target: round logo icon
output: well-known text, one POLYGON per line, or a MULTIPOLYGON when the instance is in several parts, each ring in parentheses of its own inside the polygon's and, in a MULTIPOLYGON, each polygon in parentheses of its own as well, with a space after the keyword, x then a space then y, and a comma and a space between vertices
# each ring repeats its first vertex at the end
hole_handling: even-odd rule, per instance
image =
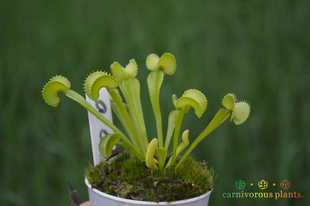
POLYGON ((259 182, 258 183, 259 188, 263 190, 268 188, 268 182, 264 180, 262 180, 259 182))
POLYGON ((240 180, 239 179, 236 183, 236 188, 239 189, 244 189, 246 184, 245 183, 244 181, 240 180))
POLYGON ((280 184, 280 186, 284 189, 288 189, 291 185, 291 183, 287 180, 283 180, 280 184))

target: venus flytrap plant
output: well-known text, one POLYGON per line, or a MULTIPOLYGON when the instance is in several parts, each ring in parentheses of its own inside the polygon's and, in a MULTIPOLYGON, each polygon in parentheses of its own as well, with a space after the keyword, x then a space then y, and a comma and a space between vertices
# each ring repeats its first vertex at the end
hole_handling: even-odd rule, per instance
MULTIPOLYGON (((108 120, 99 112, 87 101, 81 95, 70 89, 71 84, 69 80, 62 76, 56 76, 51 78, 49 82, 45 85, 42 91, 43 98, 48 105, 55 107, 57 107, 60 102, 60 100, 58 96, 58 92, 62 92, 68 97, 77 102, 85 108, 114 131, 117 135, 109 136, 107 135, 103 142, 109 146, 119 137, 124 141, 117 144, 119 144, 134 154, 142 160, 143 160, 136 151, 136 150, 129 140, 126 137, 117 127, 108 120)), ((91 80, 95 77, 98 77, 100 81, 92 81, 92 90, 89 89, 90 83, 85 84, 85 92, 89 95, 94 99, 98 99, 99 95, 94 92, 92 93, 90 92, 98 90, 98 94, 100 89, 98 89, 97 84, 101 82, 105 88, 106 87, 109 90, 118 86, 116 79, 110 75, 104 72, 98 72, 89 76, 87 80, 91 80)), ((109 156, 110 152, 115 144, 113 146, 104 150, 106 155, 104 156, 109 156)))
POLYGON ((169 167, 179 167, 197 145, 201 141, 221 124, 231 115, 230 119, 237 125, 244 123, 248 118, 250 111, 250 107, 248 103, 244 101, 238 102, 234 94, 227 94, 223 99, 222 103, 224 107, 218 111, 209 124, 194 141, 190 144, 189 137, 189 130, 185 130, 182 134, 182 141, 179 145, 178 141, 184 116, 192 108, 199 119, 207 109, 207 100, 204 94, 198 90, 192 89, 185 91, 179 99, 173 94, 172 99, 175 110, 171 111, 168 118, 168 124, 165 141, 162 126, 162 116, 159 103, 160 91, 164 78, 165 74, 172 75, 176 70, 176 60, 172 54, 166 53, 160 57, 155 54, 150 54, 146 60, 146 67, 151 71, 147 78, 148 89, 153 110, 156 122, 157 134, 157 138, 153 138, 149 143, 145 125, 140 96, 140 84, 136 76, 138 72, 138 67, 135 60, 130 60, 125 68, 115 61, 111 66, 112 75, 105 72, 98 71, 90 74, 85 80, 84 89, 87 96, 92 100, 97 101, 99 96, 99 89, 106 88, 110 95, 112 108, 118 118, 126 131, 127 136, 87 102, 82 96, 70 89, 71 84, 65 77, 59 76, 53 77, 44 87, 42 92, 45 102, 50 105, 56 107, 60 101, 57 93, 60 91, 70 98, 79 103, 103 122, 115 132, 114 134, 108 134, 101 139, 99 146, 99 150, 103 157, 108 158, 111 156, 114 145, 120 145, 133 154, 141 161, 145 161, 146 166, 154 170, 164 170, 169 167), (189 147, 179 161, 175 161, 179 155, 189 145, 189 147), (172 138, 172 145, 173 143, 172 155, 168 154, 168 149, 172 138), (126 103, 124 103, 117 87, 122 93, 126 103))
POLYGON ((177 167, 179 167, 185 159, 192 151, 197 145, 200 141, 201 141, 214 130, 221 124, 231 115, 231 120, 233 120, 236 125, 240 125, 246 121, 250 113, 250 106, 247 102, 241 101, 242 102, 237 102, 234 94, 227 94, 223 99, 222 103, 223 105, 226 109, 220 109, 203 132, 199 135, 188 149, 176 166, 177 167))
MULTIPOLYGON (((178 144, 178 139, 184 115, 186 113, 192 108, 195 110, 195 114, 199 119, 205 111, 207 107, 207 100, 203 93, 199 91, 194 89, 190 89, 190 90, 185 91, 182 96, 182 97, 177 100, 176 101, 176 96, 172 97, 174 98, 175 106, 177 110, 174 119, 175 126, 173 144, 173 150, 171 158, 168 163, 167 166, 173 165, 175 160, 177 156, 178 144)), ((185 139, 183 141, 185 144, 185 146, 189 145, 185 143, 189 142, 187 141, 184 142, 185 139)), ((182 151, 185 148, 183 143, 182 147, 182 151)), ((181 149, 180 147, 179 150, 181 149)))
MULTIPOLYGON (((130 60, 130 62, 124 69, 120 64, 115 62, 111 65, 111 69, 112 73, 116 78, 119 82, 119 87, 123 94, 128 105, 131 116, 132 121, 135 129, 136 134, 135 139, 138 145, 139 151, 144 159, 148 145, 148 141, 146 129, 143 114, 140 97, 140 85, 139 81, 135 77, 138 72, 138 68, 135 60, 130 60)), ((129 123, 129 119, 127 119, 126 123, 129 123)), ((134 132, 133 127, 131 132, 134 132)))
MULTIPOLYGON (((146 67, 151 71, 147 79, 148 87, 150 98, 154 113, 156 121, 157 131, 159 146, 157 149, 159 165, 159 169, 162 170, 164 166, 165 160, 166 162, 167 152, 168 148, 163 145, 162 117, 160 108, 159 97, 161 86, 163 82, 164 78, 164 74, 173 75, 176 69, 176 61, 173 55, 168 53, 166 53, 159 58, 156 54, 151 54, 147 57, 146 62, 146 67), (162 67, 163 71, 160 70, 162 67)), ((151 165, 151 167, 155 165, 153 162, 149 162, 147 161, 152 161, 154 148, 151 147, 157 147, 157 141, 152 140, 151 145, 150 143, 149 149, 147 155, 149 156, 146 162, 147 162, 147 166, 151 165)))

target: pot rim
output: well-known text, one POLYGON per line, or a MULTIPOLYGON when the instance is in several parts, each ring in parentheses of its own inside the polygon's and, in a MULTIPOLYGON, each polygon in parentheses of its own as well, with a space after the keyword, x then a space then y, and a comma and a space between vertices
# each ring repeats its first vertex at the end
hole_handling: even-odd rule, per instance
POLYGON ((123 198, 107 194, 96 189, 91 187, 90 183, 89 183, 87 178, 85 176, 85 183, 89 189, 90 189, 97 194, 106 198, 114 200, 119 202, 123 202, 128 203, 140 205, 165 205, 169 204, 170 205, 174 205, 188 203, 194 202, 204 198, 210 195, 213 190, 213 189, 210 190, 206 193, 202 195, 192 198, 184 200, 180 200, 171 202, 156 202, 146 201, 127 199, 123 198))

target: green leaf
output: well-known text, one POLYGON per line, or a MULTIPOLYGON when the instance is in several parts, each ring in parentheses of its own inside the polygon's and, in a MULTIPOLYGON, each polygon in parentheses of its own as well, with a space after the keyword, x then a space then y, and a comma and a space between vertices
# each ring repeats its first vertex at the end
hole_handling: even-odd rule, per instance
POLYGON ((158 147, 158 139, 156 138, 154 138, 149 144, 146 155, 146 166, 152 169, 158 169, 158 165, 157 167, 156 162, 154 158, 155 153, 158 147))
POLYGON ((94 72, 88 76, 86 80, 85 79, 84 90, 85 92, 89 98, 95 101, 97 101, 99 97, 99 92, 102 87, 109 89, 118 87, 118 83, 116 79, 112 76, 104 72, 96 71, 98 72, 94 72))
POLYGON ((197 116, 199 119, 205 111, 207 107, 207 100, 203 93, 198 90, 192 89, 185 91, 181 98, 178 99, 176 103, 176 109, 185 108, 186 113, 191 107, 195 110, 196 117, 197 116))
POLYGON ((153 71, 158 69, 157 64, 158 66, 159 58, 156 54, 151 54, 147 57, 146 62, 146 66, 149 70, 153 71))
POLYGON ((140 159, 140 161, 145 161, 145 156, 143 156, 140 154, 139 153, 132 145, 131 143, 124 141, 117 144, 123 147, 128 151, 140 159))
POLYGON ((182 150, 186 148, 187 145, 188 147, 189 142, 188 138, 189 130, 185 130, 182 135, 182 138, 183 142, 178 146, 176 150, 176 154, 171 156, 171 157, 168 162, 166 166, 166 168, 170 166, 174 163, 175 159, 180 154, 182 150))
POLYGON ((114 77, 115 76, 119 82, 120 81, 121 81, 125 79, 125 73, 124 69, 118 62, 114 62, 111 66, 110 69, 114 77))
POLYGON ((131 59, 129 63, 129 64, 126 65, 125 70, 125 75, 126 79, 134 78, 137 75, 138 71, 138 66, 135 60, 133 59, 131 59))
POLYGON ((192 151, 197 145, 200 142, 208 135, 214 130, 228 118, 231 112, 225 109, 220 109, 214 117, 209 124, 202 133, 198 136, 185 153, 181 159, 178 163, 176 167, 179 167, 186 158, 192 151))
POLYGON ((115 134, 108 134, 103 137, 100 141, 99 146, 99 150, 102 156, 106 158, 109 158, 111 156, 114 145, 115 145, 120 142, 121 136, 121 135, 117 133, 113 133, 115 134))
MULTIPOLYGON (((87 101, 79 94, 74 91, 69 89, 70 87, 70 82, 65 77, 59 76, 55 76, 47 83, 43 89, 42 94, 45 102, 52 106, 56 106, 59 104, 60 100, 58 96, 58 92, 61 91, 68 97, 81 105, 109 127, 116 133, 112 137, 107 136, 107 138, 103 138, 101 147, 102 153, 105 157, 109 157, 111 154, 113 146, 119 141, 119 138, 122 138, 124 140, 123 144, 133 153, 142 160, 142 156, 137 152, 135 152, 135 148, 130 142, 122 133, 119 129, 108 120, 87 101)), ((89 78, 97 77, 97 73, 95 76, 89 78)), ((90 88, 88 85, 86 88, 90 88)))
POLYGON ((179 134, 181 127, 183 119, 185 113, 185 109, 184 108, 180 108, 182 109, 178 110, 174 116, 174 122, 175 126, 173 142, 173 150, 171 158, 171 164, 173 165, 176 158, 177 157, 176 154, 178 142, 179 134))
POLYGON ((232 115, 232 119, 236 125, 239 125, 245 122, 249 116, 250 112, 250 106, 247 102, 241 101, 242 102, 238 102, 235 104, 235 108, 234 111, 232 115))
POLYGON ((143 149, 141 145, 141 141, 138 136, 136 132, 133 124, 125 106, 122 101, 122 98, 119 93, 115 90, 111 90, 109 89, 108 91, 113 100, 111 103, 112 108, 114 112, 117 116, 120 121, 124 127, 131 140, 131 141, 134 145, 134 146, 138 148, 138 151, 140 151, 142 156, 144 156, 143 149))
POLYGON ((70 89, 71 85, 69 80, 62 76, 58 75, 54 77, 50 79, 50 80, 44 87, 42 91, 42 95, 45 102, 49 105, 55 107, 60 103, 60 99, 58 96, 58 92, 60 91, 64 93, 68 90, 70 89))
POLYGON ((159 69, 159 67, 163 68, 164 73, 170 75, 174 74, 176 70, 176 65, 177 67, 175 58, 172 54, 168 53, 164 53, 166 54, 163 54, 159 60, 157 68, 158 67, 159 69))
POLYGON ((204 132, 205 132, 205 135, 202 136, 206 136, 214 130, 228 118, 230 114, 230 111, 224 109, 220 109, 211 121, 207 127, 204 132))
POLYGON ((167 136, 166 134, 165 148, 168 149, 173 133, 175 127, 174 118, 174 117, 178 110, 173 110, 175 111, 170 112, 168 119, 167 136))
MULTIPOLYGON (((123 94, 128 105, 134 127, 136 131, 137 136, 136 141, 139 147, 139 139, 141 144, 142 150, 142 154, 146 154, 148 144, 148 140, 144 121, 143 114, 140 97, 140 85, 139 81, 135 77, 138 71, 138 67, 135 60, 131 59, 124 69, 119 63, 115 62, 111 65, 111 71, 113 75, 119 82, 119 87, 123 94)), ((127 122, 126 115, 123 116, 127 122)), ((119 104, 117 106, 121 108, 119 104)))
POLYGON ((170 75, 174 74, 176 70, 176 62, 175 58, 172 54, 168 53, 164 53, 160 58, 155 54, 151 54, 147 57, 146 61, 146 65, 148 69, 152 71, 157 70, 159 70, 159 68, 162 68, 164 73, 170 75))
POLYGON ((130 112, 132 120, 134 126, 139 139, 140 139, 143 150, 144 155, 145 154, 147 149, 148 143, 147 133, 146 129, 145 124, 143 113, 140 96, 140 84, 137 78, 132 78, 123 81, 120 83, 120 87, 128 105, 130 112))
POLYGON ((66 96, 75 101, 81 105, 95 116, 109 127, 115 132, 120 133, 121 133, 118 128, 114 125, 104 116, 89 103, 84 97, 72 90, 68 90, 65 92, 66 96))
POLYGON ((167 153, 167 149, 165 148, 159 148, 155 151, 157 151, 158 157, 158 162, 159 170, 162 170, 164 167, 166 161, 167 153))
POLYGON ((177 99, 178 101, 177 95, 173 94, 172 97, 172 102, 175 107, 176 107, 177 99))
POLYGON ((135 138, 130 129, 122 113, 121 112, 121 111, 117 105, 114 101, 111 101, 111 106, 114 113, 117 117, 123 126, 127 133, 130 138, 131 141, 136 148, 138 152, 139 151, 138 146, 136 142, 135 138))
POLYGON ((228 94, 223 98, 222 103, 224 107, 228 110, 233 111, 235 106, 236 99, 235 95, 230 93, 231 94, 228 94))
POLYGON ((157 131, 159 142, 159 147, 163 147, 163 140, 162 121, 162 117, 161 113, 160 106, 159 98, 160 90, 164 77, 164 73, 161 71, 155 70, 157 71, 152 71, 149 75, 147 79, 148 86, 150 98, 155 117, 156 121, 157 131))
POLYGON ((143 158, 137 151, 129 141, 127 141, 125 137, 121 134, 115 133, 111 134, 108 134, 101 139, 99 145, 99 150, 102 156, 106 158, 108 158, 111 156, 113 149, 114 145, 118 144, 119 145, 123 147, 130 152, 140 159, 141 161, 145 160, 143 158), (120 142, 120 139, 126 140, 126 141, 120 142))
POLYGON ((122 122, 125 127, 125 124, 128 128, 130 130, 126 132, 128 133, 132 133, 136 137, 137 136, 130 118, 126 108, 123 102, 122 103, 122 98, 120 94, 115 90, 111 90, 109 89, 108 91, 112 99, 111 102, 114 106, 113 107, 118 110, 116 111, 115 109, 115 114, 117 115, 120 120, 122 119, 123 121, 120 122, 122 122))
POLYGON ((189 132, 189 130, 185 130, 182 135, 182 140, 183 142, 177 147, 176 156, 178 156, 185 147, 188 146, 189 142, 188 138, 189 132))
POLYGON ((137 63, 136 63, 134 59, 130 60, 124 69, 118 62, 114 62, 111 66, 110 68, 113 75, 114 76, 116 77, 118 81, 122 81, 128 79, 133 78, 137 75, 138 71, 137 63))

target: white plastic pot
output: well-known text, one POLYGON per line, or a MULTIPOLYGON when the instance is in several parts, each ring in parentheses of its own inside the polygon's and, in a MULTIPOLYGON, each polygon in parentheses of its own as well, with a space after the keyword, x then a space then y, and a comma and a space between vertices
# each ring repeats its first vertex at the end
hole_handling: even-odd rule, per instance
POLYGON ((210 195, 212 191, 212 190, 200 196, 194 198, 183 200, 171 202, 156 202, 140 201, 128 199, 126 199, 114 196, 104 193, 96 189, 92 189, 91 186, 88 181, 85 177, 85 182, 88 188, 89 198, 93 206, 139 206, 144 205, 142 206, 161 205, 167 205, 198 206, 207 206, 209 201, 210 195))

